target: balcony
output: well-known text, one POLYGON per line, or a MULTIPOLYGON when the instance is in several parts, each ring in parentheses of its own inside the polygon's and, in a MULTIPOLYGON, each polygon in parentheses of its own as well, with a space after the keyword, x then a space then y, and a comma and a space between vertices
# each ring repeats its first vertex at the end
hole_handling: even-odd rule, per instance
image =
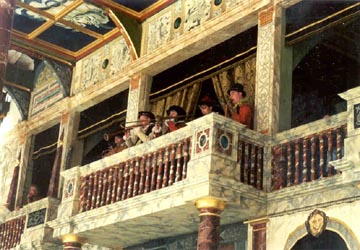
POLYGON ((243 125, 216 114, 212 114, 188 123, 186 127, 143 144, 130 148, 87 165, 70 169, 62 173, 64 180, 63 199, 58 211, 58 218, 48 224, 54 229, 54 236, 59 237, 66 234, 73 233, 85 239, 89 244, 100 245, 110 247, 126 247, 160 237, 167 237, 198 231, 198 212, 194 204, 196 200, 205 196, 215 196, 227 201, 227 208, 224 212, 222 223, 231 223, 244 220, 256 215, 265 215, 266 189, 263 178, 265 154, 269 147, 270 138, 247 129, 243 125))
POLYGON ((47 222, 55 219, 57 215, 57 208, 60 202, 56 199, 47 197, 29 204, 19 209, 9 213, 6 218, 4 223, 0 225, 0 249, 13 249, 17 248, 24 249, 58 249, 58 247, 61 242, 58 240, 53 238, 53 230, 46 224, 47 222))
POLYGON ((100 245, 107 247, 124 247, 142 243, 153 239, 173 236, 198 231, 198 212, 194 204, 196 200, 205 196, 214 196, 226 201, 226 208, 221 217, 222 225, 266 216, 267 210, 266 203, 269 192, 275 192, 302 185, 341 174, 328 163, 343 156, 344 139, 346 135, 345 114, 280 133, 273 138, 245 128, 240 124, 217 114, 211 114, 188 123, 186 127, 143 144, 125 150, 87 165, 70 169, 63 172, 64 184, 62 202, 59 207, 57 219, 48 223, 54 230, 54 238, 73 233, 86 240, 89 244, 100 245))

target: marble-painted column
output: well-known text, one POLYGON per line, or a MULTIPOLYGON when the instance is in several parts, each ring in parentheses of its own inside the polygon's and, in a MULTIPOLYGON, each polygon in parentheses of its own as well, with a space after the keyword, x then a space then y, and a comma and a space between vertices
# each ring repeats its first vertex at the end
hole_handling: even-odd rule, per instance
MULTIPOLYGON (((347 101, 347 136, 345 140, 344 155, 343 160, 350 162, 352 166, 356 168, 356 171, 360 171, 360 87, 356 87, 338 95, 347 101)), ((336 169, 340 169, 337 166, 336 169)))
POLYGON ((16 1, 14 0, 0 0, 0 101, 3 100, 3 96, 2 91, 4 84, 7 62, 8 51, 10 44, 11 32, 13 16, 16 3, 16 1))
POLYGON ((64 131, 63 148, 62 161, 61 170, 63 171, 68 169, 72 167, 81 165, 82 158, 83 154, 83 140, 79 140, 77 136, 79 126, 80 122, 80 112, 76 111, 72 111, 68 110, 70 111, 62 116, 62 122, 64 125, 64 131))
POLYGON ((269 220, 266 218, 261 218, 263 219, 259 219, 247 222, 245 223, 249 223, 249 234, 251 238, 251 247, 249 247, 249 249, 256 250, 266 250, 266 238, 267 224, 269 220))
POLYGON ((133 76, 130 81, 127 112, 126 120, 129 121, 136 121, 138 118, 138 112, 141 111, 148 110, 148 106, 149 104, 148 100, 151 86, 152 78, 148 75, 143 74, 140 74, 133 76))
POLYGON ((74 234, 67 234, 62 237, 63 247, 64 250, 80 250, 82 249, 82 245, 84 241, 83 239, 74 234))
POLYGON ((198 237, 197 250, 218 250, 220 245, 220 213, 224 210, 225 206, 225 201, 212 197, 203 197, 195 202, 196 206, 200 212, 199 216, 200 220, 198 231, 198 237))
MULTIPOLYGON (((280 66, 281 62, 280 58, 282 46, 282 33, 283 11, 281 7, 272 6, 267 9, 259 13, 258 20, 258 37, 257 46, 256 69, 255 105, 255 130, 264 134, 273 135, 279 131, 280 99, 280 66)), ((287 104, 291 109, 291 102, 287 104)), ((287 112, 286 115, 288 115, 289 110, 282 112, 287 112)))

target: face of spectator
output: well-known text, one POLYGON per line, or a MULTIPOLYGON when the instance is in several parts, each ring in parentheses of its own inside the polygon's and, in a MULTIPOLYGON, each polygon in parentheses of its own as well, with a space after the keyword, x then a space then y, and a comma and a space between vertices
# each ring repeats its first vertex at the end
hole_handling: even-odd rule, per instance
POLYGON ((148 116, 142 115, 139 117, 139 121, 142 127, 144 127, 144 128, 150 124, 150 118, 148 116))
POLYGON ((121 144, 123 141, 123 139, 119 136, 115 136, 114 141, 115 144, 121 144))
POLYGON ((212 107, 204 104, 205 105, 200 105, 200 107, 199 107, 202 113, 202 115, 206 115, 211 113, 212 111, 212 107))
POLYGON ((38 191, 37 187, 32 185, 32 187, 31 185, 28 193, 29 196, 33 197, 38 195, 38 191))
POLYGON ((179 115, 178 114, 175 110, 171 110, 169 113, 169 117, 174 118, 175 118, 179 115))
POLYGON ((231 90, 230 93, 229 97, 232 103, 232 104, 236 104, 237 103, 241 100, 243 96, 242 97, 242 92, 240 92, 235 90, 231 90))

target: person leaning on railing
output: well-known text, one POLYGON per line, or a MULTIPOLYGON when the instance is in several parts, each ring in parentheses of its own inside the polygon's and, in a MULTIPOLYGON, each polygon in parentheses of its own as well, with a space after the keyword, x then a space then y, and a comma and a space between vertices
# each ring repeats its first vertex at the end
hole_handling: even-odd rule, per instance
POLYGON ((230 117, 234 120, 246 125, 247 128, 251 128, 252 116, 253 114, 252 109, 246 97, 246 93, 242 84, 238 83, 233 83, 230 87, 228 91, 229 98, 232 104, 232 107, 227 107, 226 111, 225 112, 225 116, 230 117))

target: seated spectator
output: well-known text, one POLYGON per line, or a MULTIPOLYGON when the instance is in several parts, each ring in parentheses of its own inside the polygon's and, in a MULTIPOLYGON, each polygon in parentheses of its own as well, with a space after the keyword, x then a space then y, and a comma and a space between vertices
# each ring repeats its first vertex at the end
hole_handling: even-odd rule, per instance
POLYGON ((232 106, 231 110, 227 110, 225 113, 226 116, 229 116, 234 120, 246 125, 247 128, 251 128, 252 116, 252 109, 246 97, 246 93, 242 84, 236 83, 231 85, 228 91, 229 98, 233 106, 232 106))
POLYGON ((139 123, 138 125, 131 127, 128 129, 126 129, 124 138, 125 140, 125 144, 129 147, 143 143, 148 141, 155 137, 153 132, 152 130, 154 126, 155 116, 152 112, 146 111, 140 111, 138 115, 139 123))

